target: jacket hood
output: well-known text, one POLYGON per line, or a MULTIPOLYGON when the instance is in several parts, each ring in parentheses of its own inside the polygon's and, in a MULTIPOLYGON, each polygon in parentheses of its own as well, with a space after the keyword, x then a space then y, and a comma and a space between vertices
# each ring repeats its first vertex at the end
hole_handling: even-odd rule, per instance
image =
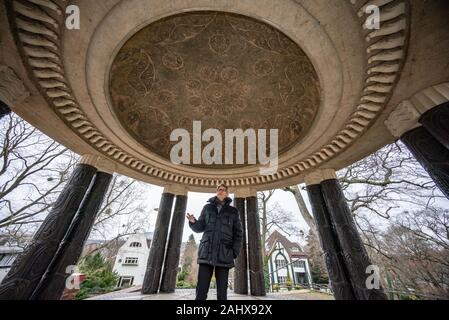
MULTIPOLYGON (((215 196, 213 197, 212 197, 207 201, 210 203, 216 204, 216 203, 218 200, 219 199, 215 196)), ((229 205, 232 201, 233 200, 229 197, 226 197, 224 200, 224 205, 229 205)))

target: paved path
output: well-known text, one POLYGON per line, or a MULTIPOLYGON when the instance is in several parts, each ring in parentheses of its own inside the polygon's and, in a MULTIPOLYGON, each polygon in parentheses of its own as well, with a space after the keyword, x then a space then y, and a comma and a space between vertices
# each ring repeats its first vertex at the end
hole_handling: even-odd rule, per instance
MULTIPOLYGON (((174 293, 163 293, 144 295, 140 293, 140 287, 134 287, 90 298, 88 300, 195 300, 195 289, 176 289, 174 293)), ((327 294, 305 290, 295 290, 276 293, 267 293, 267 295, 262 297, 258 297, 247 295, 236 294, 232 290, 228 290, 228 300, 333 300, 333 296, 327 294)), ((216 300, 216 289, 209 289, 208 300, 216 300)))

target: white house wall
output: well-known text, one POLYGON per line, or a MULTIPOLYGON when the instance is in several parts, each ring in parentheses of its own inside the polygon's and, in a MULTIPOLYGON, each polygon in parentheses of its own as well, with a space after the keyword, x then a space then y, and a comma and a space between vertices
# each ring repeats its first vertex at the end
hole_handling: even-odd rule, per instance
POLYGON ((137 234, 135 235, 131 235, 126 242, 119 250, 114 265, 114 269, 120 277, 134 277, 133 285, 142 285, 144 277, 148 258, 149 254, 149 248, 147 244, 147 237, 143 234, 137 234), (135 257, 139 259, 137 265, 124 265, 125 259, 128 257, 135 257), (142 247, 130 247, 130 244, 134 242, 140 242, 142 245, 142 247))

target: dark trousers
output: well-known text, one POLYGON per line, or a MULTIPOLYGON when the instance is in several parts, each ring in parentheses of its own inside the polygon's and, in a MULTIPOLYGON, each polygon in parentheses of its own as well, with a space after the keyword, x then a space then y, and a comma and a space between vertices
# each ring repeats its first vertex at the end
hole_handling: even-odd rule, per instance
POLYGON ((228 282, 229 268, 225 267, 214 266, 206 264, 199 264, 198 273, 198 280, 196 290, 196 300, 206 300, 210 285, 211 278, 215 268, 215 273, 217 292, 217 300, 227 300, 227 290, 228 282))

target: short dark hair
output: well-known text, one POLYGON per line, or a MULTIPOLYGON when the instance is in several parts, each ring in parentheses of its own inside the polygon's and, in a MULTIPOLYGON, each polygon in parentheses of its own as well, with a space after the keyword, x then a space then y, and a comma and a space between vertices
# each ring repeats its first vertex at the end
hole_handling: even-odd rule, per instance
POLYGON ((222 183, 221 183, 217 185, 216 189, 217 191, 220 187, 224 187, 226 190, 227 192, 228 190, 228 186, 226 184, 222 183))

